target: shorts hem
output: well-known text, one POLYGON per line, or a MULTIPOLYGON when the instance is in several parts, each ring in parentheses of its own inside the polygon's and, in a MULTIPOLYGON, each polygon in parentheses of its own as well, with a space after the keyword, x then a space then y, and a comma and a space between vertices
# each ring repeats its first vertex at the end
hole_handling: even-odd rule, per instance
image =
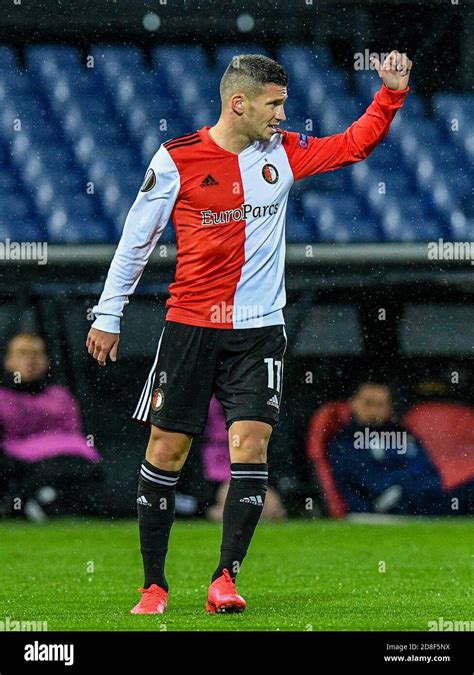
POLYGON ((167 430, 183 433, 195 435, 199 435, 203 433, 203 429, 194 425, 186 425, 182 423, 169 420, 163 420, 159 422, 156 422, 148 420, 143 420, 132 417, 132 420, 136 423, 142 426, 149 428, 153 425, 167 430))
POLYGON ((182 433, 190 434, 194 435, 198 435, 203 433, 204 427, 177 421, 161 418, 155 419, 151 418, 150 424, 165 429, 182 433))
POLYGON ((241 415, 233 416, 227 421, 226 419, 226 429, 229 429, 233 422, 249 420, 250 421, 260 421, 269 424, 274 427, 278 424, 278 420, 271 418, 263 416, 251 415, 247 415, 243 414, 241 415))

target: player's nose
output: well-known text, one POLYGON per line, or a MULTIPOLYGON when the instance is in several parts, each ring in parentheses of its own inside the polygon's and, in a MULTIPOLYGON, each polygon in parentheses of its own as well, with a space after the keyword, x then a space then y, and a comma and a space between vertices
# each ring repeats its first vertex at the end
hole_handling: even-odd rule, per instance
POLYGON ((281 106, 278 110, 275 116, 278 123, 281 122, 285 121, 287 119, 284 110, 283 106, 281 106))

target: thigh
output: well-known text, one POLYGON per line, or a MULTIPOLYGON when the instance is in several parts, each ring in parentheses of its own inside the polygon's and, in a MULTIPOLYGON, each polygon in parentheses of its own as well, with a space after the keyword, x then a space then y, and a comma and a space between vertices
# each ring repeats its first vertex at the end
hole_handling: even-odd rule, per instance
POLYGON ((133 416, 135 420, 149 423, 161 428, 186 434, 201 434, 206 422, 213 385, 216 360, 218 333, 216 329, 204 328, 167 321, 160 342, 156 358, 133 416))
POLYGON ((282 393, 284 362, 287 341, 284 325, 231 330, 221 337, 215 387, 216 396, 223 406, 228 429, 235 420, 255 420, 265 422, 274 426, 278 423, 282 393))

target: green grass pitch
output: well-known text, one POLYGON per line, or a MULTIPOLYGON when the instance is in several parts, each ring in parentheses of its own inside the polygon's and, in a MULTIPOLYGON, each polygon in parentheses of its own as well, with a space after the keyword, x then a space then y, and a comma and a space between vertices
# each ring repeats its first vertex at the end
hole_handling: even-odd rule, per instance
POLYGON ((168 611, 162 616, 133 616, 128 613, 139 597, 136 589, 143 583, 136 524, 132 521, 62 520, 41 526, 23 522, 0 522, 0 561, 2 572, 0 588, 0 621, 47 621, 49 630, 152 630, 156 631, 263 630, 299 631, 312 630, 428 630, 428 621, 447 620, 472 620, 472 587, 474 560, 473 525, 467 518, 442 520, 410 520, 383 525, 324 521, 290 521, 282 523, 260 523, 238 579, 238 590, 247 600, 248 610, 240 615, 206 615, 204 608, 209 578, 216 564, 220 540, 220 526, 200 521, 178 521, 173 528, 167 562, 167 576, 170 587, 168 611))

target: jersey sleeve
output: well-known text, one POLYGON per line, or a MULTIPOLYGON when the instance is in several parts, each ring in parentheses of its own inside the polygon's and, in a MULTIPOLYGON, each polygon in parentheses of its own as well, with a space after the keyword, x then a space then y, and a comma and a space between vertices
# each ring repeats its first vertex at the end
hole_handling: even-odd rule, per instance
POLYGON ((320 173, 331 171, 360 161, 366 158, 385 137, 397 110, 401 107, 410 88, 397 91, 387 88, 383 83, 381 89, 376 92, 374 99, 364 114, 342 133, 320 138, 294 132, 284 131, 282 142, 288 157, 295 181, 320 173))
POLYGON ((92 310, 96 318, 91 327, 113 333, 120 333, 120 320, 123 315, 123 309, 129 301, 129 296, 134 292, 150 256, 164 230, 173 210, 180 188, 180 178, 178 170, 166 148, 162 145, 152 159, 139 192, 126 218, 122 235, 111 263, 103 291, 98 303, 92 310))

